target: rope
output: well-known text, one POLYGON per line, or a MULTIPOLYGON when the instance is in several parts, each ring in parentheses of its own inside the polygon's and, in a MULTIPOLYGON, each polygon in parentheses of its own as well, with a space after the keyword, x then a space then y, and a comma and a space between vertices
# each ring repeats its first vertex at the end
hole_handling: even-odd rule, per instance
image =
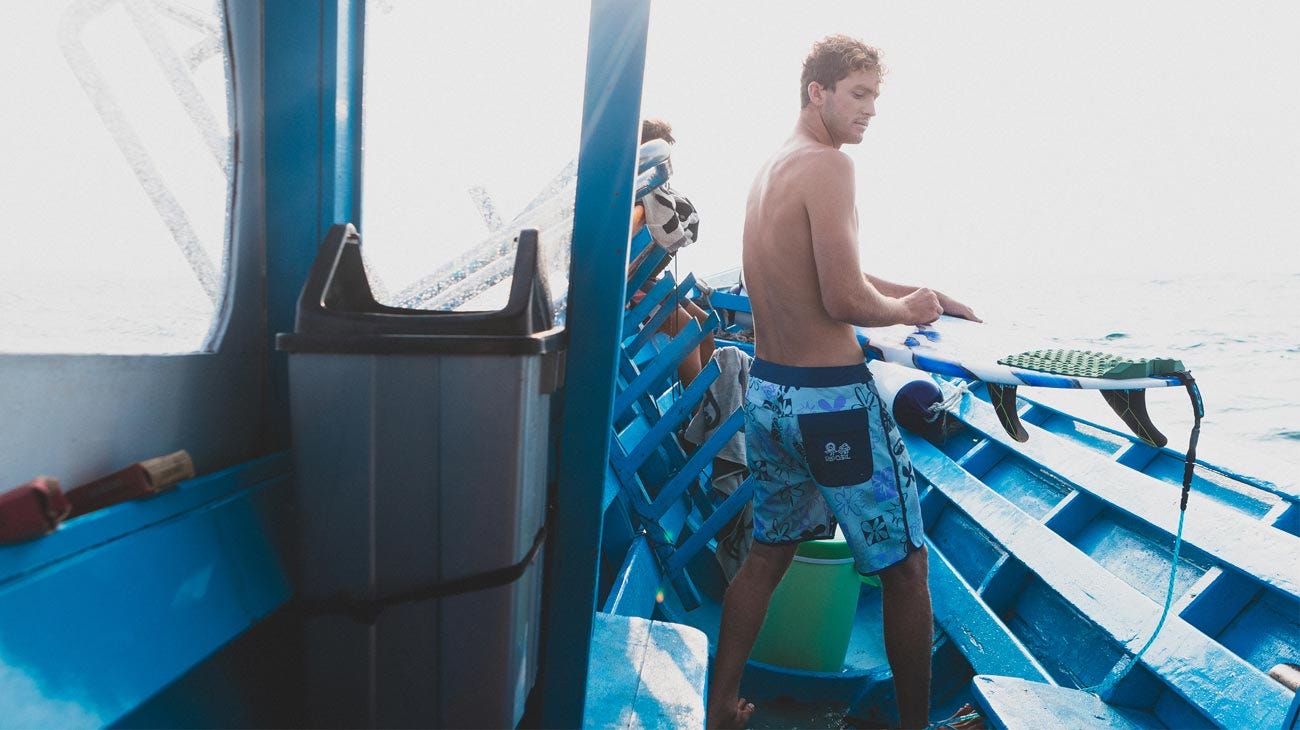
POLYGON ((1189 445, 1186 455, 1180 502, 1180 511, 1164 607, 1156 628, 1146 643, 1133 657, 1122 660, 1100 684, 1083 689, 1105 700, 1119 682, 1123 680, 1154 642, 1164 625, 1172 606, 1177 568, 1180 556, 1187 505, 1192 479, 1201 421, 1204 411, 1198 388, 1189 372, 1182 371, 1173 374, 1186 388, 1193 407, 1194 421, 1189 440, 1189 445))
POLYGON ((942 401, 931 404, 927 409, 929 416, 927 420, 932 422, 940 416, 958 404, 962 398, 969 390, 969 382, 963 381, 955 386, 951 386, 952 390, 942 401))
POLYGON ((941 389, 946 385, 950 391, 941 401, 932 404, 926 409, 927 415, 925 419, 927 423, 932 424, 938 422, 940 438, 945 442, 948 436, 948 424, 947 420, 951 413, 952 409, 956 407, 969 390, 969 382, 963 381, 955 386, 941 380, 941 389))

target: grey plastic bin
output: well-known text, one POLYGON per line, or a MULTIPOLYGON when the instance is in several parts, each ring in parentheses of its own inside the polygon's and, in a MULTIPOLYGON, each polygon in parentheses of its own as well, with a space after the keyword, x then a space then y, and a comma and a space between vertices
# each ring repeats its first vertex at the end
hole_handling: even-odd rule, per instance
POLYGON ((362 267, 359 236, 351 225, 336 225, 322 245, 299 301, 296 332, 277 337, 278 349, 288 352, 294 455, 298 481, 299 557, 295 583, 303 610, 307 723, 314 726, 514 727, 536 676, 551 396, 562 374, 563 332, 552 324, 549 296, 538 264, 537 231, 521 231, 509 303, 498 312, 431 312, 388 307, 374 302, 362 267))

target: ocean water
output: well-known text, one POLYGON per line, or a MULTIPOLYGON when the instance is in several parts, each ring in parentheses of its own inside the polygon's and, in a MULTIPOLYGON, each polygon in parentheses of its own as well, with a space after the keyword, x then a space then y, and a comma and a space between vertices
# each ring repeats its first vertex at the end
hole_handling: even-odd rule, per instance
MULTIPOLYGON (((1041 339, 1044 348, 1083 349, 1139 357, 1178 358, 1198 382, 1205 410, 1197 453, 1207 457, 1244 451, 1289 464, 1291 478, 1300 477, 1300 402, 1300 326, 1294 318, 1300 310, 1300 273, 1229 273, 1205 272, 1166 278, 1097 275, 1050 281, 1025 281, 997 298, 983 298, 978 314, 990 323, 1014 323, 1041 339)), ((1147 391, 1147 401, 1154 424, 1168 436, 1170 448, 1185 450, 1193 419, 1190 401, 1182 387, 1147 391)), ((1021 388, 1020 394, 1120 430, 1126 429, 1096 392, 1021 388)), ((1251 465, 1230 463, 1225 465, 1249 473, 1251 465)))
MULTIPOLYGON (((972 277, 941 286, 975 307, 980 316, 994 326, 1014 325, 1034 347, 1093 350, 1137 357, 1179 358, 1196 379, 1206 406, 1198 453, 1209 459, 1221 451, 1232 455, 1224 465, 1249 474, 1254 455, 1283 463, 1284 472, 1300 477, 1300 328, 1300 272, 1281 273, 1262 271, 1255 273, 1202 273, 1164 278, 1092 275, 1040 280, 1025 275, 1011 287, 993 277, 972 277)), ((31 286, 33 280, 11 271, 0 274, 0 352, 185 352, 201 347, 209 327, 213 304, 182 277, 146 282, 101 282, 88 275, 59 288, 31 286)), ((1155 424, 1169 437, 1171 449, 1185 449, 1192 420, 1189 399, 1180 387, 1148 391, 1148 405, 1155 424)), ((1022 388, 1019 394, 1120 430, 1125 428, 1095 392, 1022 388)))

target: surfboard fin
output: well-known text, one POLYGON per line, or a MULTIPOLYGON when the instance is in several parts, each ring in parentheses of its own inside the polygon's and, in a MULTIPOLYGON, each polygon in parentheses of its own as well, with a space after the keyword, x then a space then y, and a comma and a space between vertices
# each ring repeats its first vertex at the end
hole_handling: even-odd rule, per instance
POLYGON ((1017 410, 1016 402, 1016 385, 1002 385, 990 382, 986 382, 991 404, 992 404, 1000 422, 1008 434, 1018 442, 1026 442, 1028 438, 1028 433, 1020 421, 1017 410))
POLYGON ((1132 390, 1104 390, 1100 391, 1107 403, 1129 428, 1136 435, 1148 444, 1158 448, 1166 445, 1167 439, 1152 423, 1146 405, 1144 388, 1132 390))

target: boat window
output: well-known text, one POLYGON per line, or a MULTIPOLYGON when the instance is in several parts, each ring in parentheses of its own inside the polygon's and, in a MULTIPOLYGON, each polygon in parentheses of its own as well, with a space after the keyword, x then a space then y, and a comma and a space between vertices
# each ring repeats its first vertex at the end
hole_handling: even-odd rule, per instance
POLYGON ((589 11, 588 3, 432 3, 421 0, 387 0, 366 5, 361 229, 364 259, 376 298, 385 304, 431 310, 491 310, 503 307, 510 285, 515 237, 521 228, 538 228, 553 299, 559 302, 567 290, 569 246, 572 229, 589 11))
POLYGON ((174 353, 207 350, 225 292, 228 228, 232 189, 231 90, 227 35, 221 2, 210 0, 168 0, 164 2, 72 2, 0 2, 0 26, 8 31, 0 50, 0 87, 5 89, 6 113, 0 116, 0 134, 6 146, 0 189, 5 210, 0 289, 0 353, 174 353))

